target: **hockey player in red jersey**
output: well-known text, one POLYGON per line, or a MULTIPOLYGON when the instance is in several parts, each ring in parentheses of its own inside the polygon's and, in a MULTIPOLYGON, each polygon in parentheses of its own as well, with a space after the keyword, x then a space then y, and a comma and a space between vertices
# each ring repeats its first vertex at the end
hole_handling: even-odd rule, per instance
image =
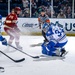
POLYGON ((17 14, 20 14, 21 9, 19 8, 21 7, 17 7, 14 9, 12 9, 11 13, 7 16, 4 24, 4 29, 6 33, 10 36, 8 43, 8 44, 12 44, 12 43, 15 38, 15 43, 17 48, 22 49, 22 48, 19 44, 20 35, 20 31, 17 25, 17 14))

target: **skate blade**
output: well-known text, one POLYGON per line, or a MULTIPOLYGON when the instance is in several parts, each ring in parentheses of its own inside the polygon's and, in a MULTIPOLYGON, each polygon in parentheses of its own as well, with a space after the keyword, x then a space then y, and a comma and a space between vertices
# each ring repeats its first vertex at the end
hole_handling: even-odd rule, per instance
POLYGON ((64 57, 67 55, 68 51, 66 52, 61 56, 64 57))

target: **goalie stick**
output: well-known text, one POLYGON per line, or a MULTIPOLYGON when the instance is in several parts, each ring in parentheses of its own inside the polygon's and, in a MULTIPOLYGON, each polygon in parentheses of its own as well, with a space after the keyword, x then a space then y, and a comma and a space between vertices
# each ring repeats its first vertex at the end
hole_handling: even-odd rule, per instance
POLYGON ((34 56, 30 55, 25 52, 24 52, 21 50, 9 44, 8 43, 9 46, 15 49, 28 56, 34 58, 39 58, 39 56, 34 56))
POLYGON ((17 62, 21 62, 25 60, 25 58, 19 59, 20 60, 15 60, 3 52, 1 50, 0 53, 1 53, 13 61, 17 63, 17 62))

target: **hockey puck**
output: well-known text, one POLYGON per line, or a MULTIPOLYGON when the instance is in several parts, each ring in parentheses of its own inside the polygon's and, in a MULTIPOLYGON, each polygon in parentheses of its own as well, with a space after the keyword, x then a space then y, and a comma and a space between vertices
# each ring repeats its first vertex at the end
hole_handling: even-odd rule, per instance
POLYGON ((5 72, 4 67, 0 67, 0 72, 4 72, 4 70, 5 72))

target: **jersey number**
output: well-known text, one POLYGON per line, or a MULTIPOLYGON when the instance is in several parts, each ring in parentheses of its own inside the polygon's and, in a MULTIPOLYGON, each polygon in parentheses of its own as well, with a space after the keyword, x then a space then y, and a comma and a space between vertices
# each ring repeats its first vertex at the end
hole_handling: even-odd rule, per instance
POLYGON ((60 37, 62 34, 63 33, 57 30, 55 30, 55 34, 56 34, 60 37))
POLYGON ((13 16, 10 15, 9 18, 13 19, 13 16))

